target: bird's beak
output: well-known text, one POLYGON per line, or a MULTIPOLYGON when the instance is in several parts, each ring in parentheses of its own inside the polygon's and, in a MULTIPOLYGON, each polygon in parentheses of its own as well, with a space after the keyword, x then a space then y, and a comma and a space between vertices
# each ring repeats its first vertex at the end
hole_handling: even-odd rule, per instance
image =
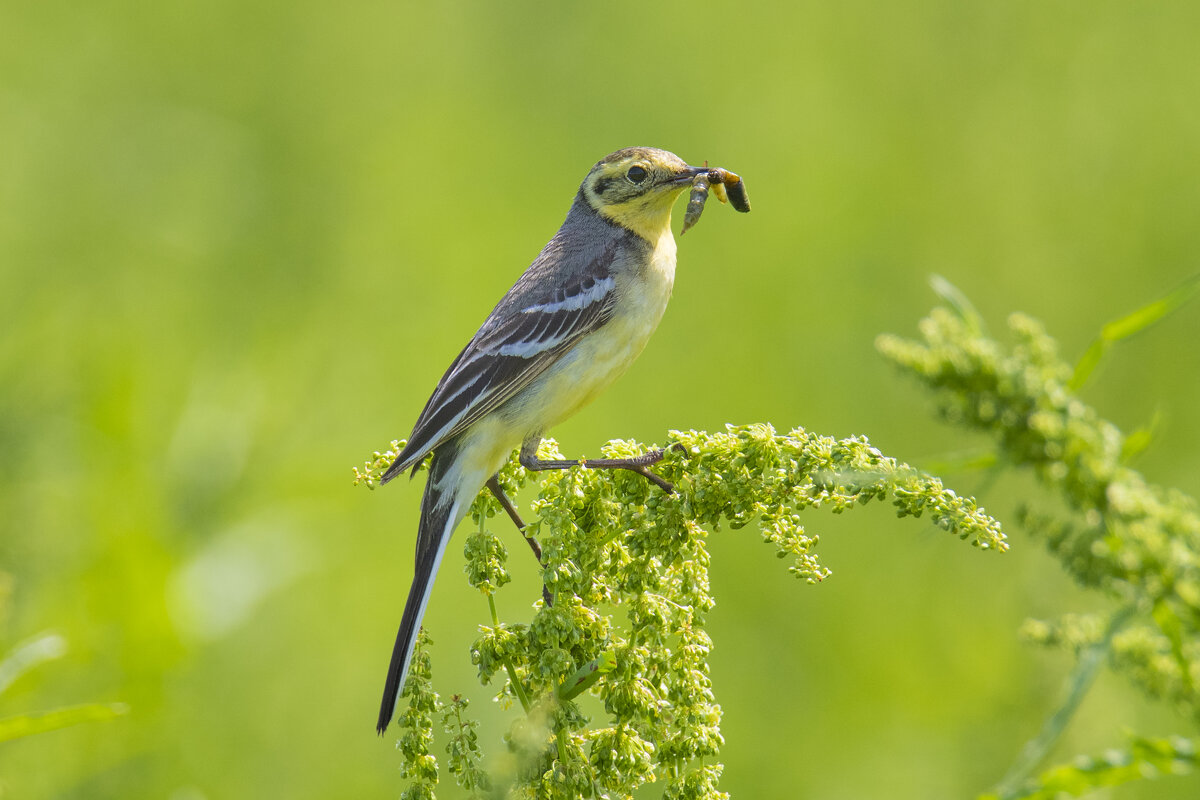
POLYGON ((687 166, 678 175, 673 182, 680 183, 691 182, 696 176, 707 173, 711 170, 708 166, 703 167, 687 166))

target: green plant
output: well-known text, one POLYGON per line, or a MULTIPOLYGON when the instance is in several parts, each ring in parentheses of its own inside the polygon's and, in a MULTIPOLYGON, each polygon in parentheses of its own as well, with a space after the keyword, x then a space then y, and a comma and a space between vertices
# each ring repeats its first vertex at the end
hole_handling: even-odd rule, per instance
MULTIPOLYGON (((490 494, 480 493, 471 511, 477 528, 465 541, 468 580, 486 597, 490 616, 470 654, 483 685, 499 680, 498 698, 515 712, 505 743, 512 756, 484 775, 473 726, 464 740, 465 703, 453 705, 449 764, 459 783, 482 795, 538 798, 627 797, 646 782, 661 782, 666 798, 720 798, 721 709, 707 667, 712 644, 704 625, 714 601, 709 587, 707 537, 723 525, 738 529, 756 521, 764 539, 798 579, 817 584, 831 573, 816 558, 817 538, 800 525, 800 511, 823 506, 837 514, 872 501, 890 500, 899 516, 928 516, 934 524, 983 549, 1002 551, 1008 546, 996 520, 934 478, 883 455, 863 438, 834 439, 797 429, 783 435, 761 423, 714 433, 674 431, 666 438, 666 457, 655 469, 676 486, 668 495, 631 472, 574 469, 537 475, 538 496, 527 531, 542 544, 542 579, 554 602, 537 601, 530 625, 506 623, 498 615, 496 597, 510 580, 505 568, 507 548, 486 524, 501 510, 490 494), (589 713, 580 702, 585 693, 594 697, 603 710, 589 713)), ((405 688, 410 710, 401 717, 403 772, 414 780, 405 797, 431 797, 436 779, 432 742, 433 717, 443 708, 432 688, 426 644, 422 644, 405 688)), ((357 482, 372 486, 402 444, 397 442, 357 471, 357 482)), ((513 458, 499 475, 509 494, 533 479, 513 458)), ((612 441, 605 447, 604 457, 632 456, 648 449, 635 441, 612 441)), ((546 440, 541 457, 560 458, 555 442, 546 440)))
POLYGON ((1100 336, 1073 368, 1059 356, 1057 344, 1038 322, 1020 313, 1008 317, 1009 345, 990 337, 979 314, 955 288, 937 278, 934 285, 947 304, 920 322, 920 342, 885 334, 876 342, 883 355, 936 392, 938 413, 947 421, 988 433, 996 447, 969 460, 991 470, 1026 468, 1064 502, 1065 510, 1039 511, 1025 504, 1017 515, 1023 527, 1046 546, 1075 581, 1110 598, 1114 609, 1107 614, 1067 615, 1054 622, 1029 621, 1023 631, 1028 640, 1071 652, 1077 660, 1063 701, 988 798, 1044 798, 1065 792, 1073 795, 1135 779, 1183 771, 1196 762, 1196 742, 1182 737, 1154 740, 1132 736, 1129 745, 1099 759, 1086 758, 1034 775, 1083 699, 1099 668, 1107 663, 1153 698, 1166 700, 1186 721, 1200 723, 1200 519, 1194 501, 1180 492, 1154 485, 1129 465, 1129 460, 1151 440, 1145 431, 1126 436, 1077 395, 1111 345, 1152 325, 1187 300, 1200 285, 1195 277, 1177 291, 1105 326, 1100 336))
MULTIPOLYGON (((36 712, 25 712, 0 718, 0 743, 62 728, 85 722, 109 719, 127 712, 128 707, 119 703, 89 703, 36 712)), ((67 651, 67 641, 57 633, 43 632, 15 646, 0 659, 0 697, 4 694, 14 682, 43 663, 62 657, 67 651)), ((0 591, 0 612, 2 612, 7 591, 0 591)), ((0 584, 4 584, 7 576, 0 572, 0 584)), ((0 585, 1 590, 8 588, 0 585)))

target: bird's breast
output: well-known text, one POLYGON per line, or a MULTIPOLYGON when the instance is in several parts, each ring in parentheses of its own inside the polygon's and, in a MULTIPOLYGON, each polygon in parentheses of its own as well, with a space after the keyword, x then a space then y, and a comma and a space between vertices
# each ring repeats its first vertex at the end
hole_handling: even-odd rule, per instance
POLYGON ((584 338, 520 394, 526 396, 516 398, 518 407, 528 406, 529 431, 544 430, 572 415, 593 399, 623 373, 642 351, 661 320, 672 293, 676 262, 676 244, 668 226, 650 251, 617 272, 615 290, 619 296, 613 315, 605 325, 584 338))

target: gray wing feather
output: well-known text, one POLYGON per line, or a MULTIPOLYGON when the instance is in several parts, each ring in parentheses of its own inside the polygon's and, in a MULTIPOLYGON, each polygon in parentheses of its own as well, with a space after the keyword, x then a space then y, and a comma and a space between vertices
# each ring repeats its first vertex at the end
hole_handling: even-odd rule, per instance
POLYGON ((618 251, 617 242, 611 242, 583 269, 568 276, 566 281, 554 280, 537 261, 505 296, 444 375, 423 410, 403 451, 385 474, 385 482, 416 463, 438 445, 461 432, 525 388, 587 334, 603 326, 611 318, 615 303, 613 271, 618 251))

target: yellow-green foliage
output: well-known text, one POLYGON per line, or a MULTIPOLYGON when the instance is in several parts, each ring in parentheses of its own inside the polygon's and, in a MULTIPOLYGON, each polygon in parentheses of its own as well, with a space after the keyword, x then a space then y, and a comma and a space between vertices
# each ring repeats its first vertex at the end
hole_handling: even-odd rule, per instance
POLYGON ((994 794, 981 796, 978 800, 1056 800, 1065 796, 1080 797, 1102 787, 1108 787, 1165 775, 1178 775, 1191 773, 1199 763, 1196 742, 1178 736, 1158 739, 1131 736, 1128 747, 1110 750, 1099 756, 1080 756, 1068 764, 1061 765, 1046 771, 1020 789, 1003 795, 994 794))
POLYGON ((1111 324, 1074 369, 1065 362, 1040 323, 1021 313, 1009 316, 1010 344, 991 338, 971 305, 950 286, 934 284, 952 308, 937 308, 920 324, 921 342, 881 335, 876 343, 884 355, 937 392, 939 413, 947 420, 987 432, 996 440, 994 467, 1031 468, 1040 481, 1063 498, 1067 512, 1049 513, 1023 506, 1017 516, 1032 535, 1040 537, 1068 574, 1083 586, 1099 590, 1118 605, 1110 614, 1067 615, 1056 622, 1028 621, 1023 632, 1028 640, 1072 651, 1078 661, 1067 698, 998 788, 997 798, 1050 797, 1183 770, 1194 761, 1194 743, 1179 738, 1155 742, 1136 738, 1132 749, 1119 756, 1060 767, 1034 779, 1029 776, 1066 726, 1104 659, 1152 698, 1163 699, 1194 723, 1200 720, 1200 521, 1195 502, 1183 493, 1152 484, 1126 463, 1132 447, 1119 429, 1080 398, 1077 392, 1107 346, 1158 321, 1190 296, 1197 282, 1194 278, 1181 289, 1111 324))
MULTIPOLYGON (((724 525, 736 529, 757 521, 764 539, 797 577, 814 584, 831 574, 817 559, 818 538, 801 527, 799 512, 824 506, 837 513, 874 501, 891 501, 899 516, 920 516, 981 548, 1002 551, 1008 547, 998 522, 935 479, 882 454, 861 437, 838 440, 796 429, 783 436, 762 423, 713 433, 674 430, 665 441, 665 457, 654 469, 676 487, 669 495, 631 471, 577 468, 538 475, 538 495, 527 530, 542 547, 541 577, 555 601, 551 607, 540 600, 530 625, 508 624, 496 619, 492 595, 508 583, 506 546, 486 526, 502 510, 490 493, 482 492, 471 510, 478 529, 466 539, 467 576, 493 609, 493 625, 485 625, 470 654, 485 685, 502 675, 498 696, 521 707, 508 740, 520 757, 509 774, 493 776, 524 798, 626 797, 647 781, 661 781, 669 798, 719 798, 721 711, 709 673, 710 639, 704 623, 715 601, 709 584, 707 537, 724 525), (601 701, 603 714, 586 714, 575 701, 585 688, 601 701)), ((408 792, 427 791, 429 747, 410 747, 414 732, 431 728, 426 653, 421 649, 405 691, 414 705, 401 721, 410 730, 401 741, 406 775, 417 778, 408 792)), ((372 487, 400 443, 376 455, 356 473, 358 481, 372 487)), ((501 484, 511 493, 533 478, 513 458, 501 473, 501 484)), ((640 442, 612 441, 604 448, 604 457, 632 456, 648 450, 640 442)), ((451 771, 463 776, 461 742, 451 740, 451 771)), ((470 774, 473 785, 480 785, 476 739, 472 738, 470 774)), ((541 457, 563 458, 552 440, 545 441, 541 457)), ((495 733, 482 746, 499 747, 500 737, 495 733)), ((524 587, 526 597, 540 597, 540 590, 524 587)))

